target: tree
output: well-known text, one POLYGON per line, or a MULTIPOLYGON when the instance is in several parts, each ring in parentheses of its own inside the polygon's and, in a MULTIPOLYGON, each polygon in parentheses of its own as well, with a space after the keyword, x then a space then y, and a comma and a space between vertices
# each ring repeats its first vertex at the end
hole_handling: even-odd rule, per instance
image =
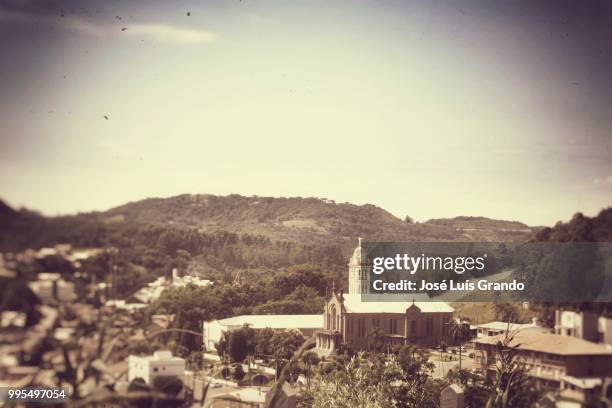
POLYGON ((426 376, 430 374, 434 368, 434 364, 430 362, 427 354, 422 350, 410 344, 400 346, 396 351, 398 357, 398 361, 406 377, 410 378, 414 378, 418 376, 426 376))
POLYGON ((241 363, 235 366, 233 374, 233 378, 238 381, 240 381, 245 377, 245 373, 241 363))
POLYGON ((231 371, 229 367, 225 366, 221 369, 221 371, 220 372, 223 377, 224 378, 226 379, 230 377, 231 371))
POLYGON ((271 340, 274 335, 274 330, 268 327, 257 331, 255 339, 255 353, 265 358, 272 355, 273 351, 271 343, 271 340))
POLYGON ((373 327, 369 332, 367 337, 368 345, 369 350, 377 351, 381 351, 384 349, 384 345, 383 341, 384 333, 379 327, 373 327))
POLYGON ((400 395, 400 384, 406 384, 403 380, 403 373, 396 357, 392 355, 376 354, 368 357, 365 353, 359 353, 350 360, 344 367, 325 376, 318 376, 314 382, 311 391, 308 395, 314 408, 330 407, 347 408, 351 407, 378 408, 385 408, 398 406, 400 395))
POLYGON ((285 300, 272 301, 253 307, 253 313, 258 314, 300 314, 304 313, 304 304, 302 301, 287 299, 283 299, 285 300))
POLYGON ((233 362, 242 362, 247 356, 255 351, 255 331, 246 325, 237 330, 225 331, 216 346, 219 355, 228 355, 233 362))
MULTIPOLYGON (((134 378, 129 384, 127 390, 129 392, 135 392, 150 393, 151 389, 142 378, 134 378)), ((145 397, 136 400, 132 402, 132 405, 138 408, 144 408, 151 407, 153 402, 152 397, 145 397)))
POLYGON ((153 389, 157 390, 170 395, 175 396, 183 389, 183 384, 180 378, 173 376, 159 376, 154 378, 153 383, 153 389))
POLYGON ((27 280, 20 278, 8 279, 0 278, 0 310, 12 310, 22 312, 26 314, 26 326, 29 327, 37 323, 41 315, 37 308, 40 302, 39 298, 37 297, 27 285, 27 280))
POLYGON ((203 362, 203 357, 202 352, 195 351, 190 353, 188 358, 187 360, 188 364, 193 368, 194 366, 196 370, 200 370, 203 362))
POLYGON ((312 372, 312 367, 318 365, 320 361, 319 356, 314 352, 307 352, 302 356, 302 360, 305 366, 305 370, 307 386, 309 389, 310 385, 310 381, 312 372))
POLYGON ((297 330, 286 330, 275 332, 270 341, 273 354, 277 359, 283 359, 288 360, 304 341, 303 335, 297 330))
POLYGON ((450 323, 449 334, 454 341, 459 343, 459 370, 461 370, 462 354, 461 348, 464 341, 468 340, 469 334, 469 327, 465 324, 464 324, 459 320, 452 320, 450 323))
POLYGON ((492 392, 486 404, 486 408, 518 408, 532 406, 541 398, 541 392, 537 390, 535 383, 527 373, 525 368, 518 360, 520 344, 514 341, 514 334, 509 331, 507 331, 503 339, 497 341, 496 346, 496 365, 495 378, 493 382, 492 392))
POLYGON ((402 370, 406 384, 401 387, 401 392, 399 400, 401 406, 412 407, 433 407, 438 398, 441 386, 434 382, 431 378, 431 374, 435 366, 429 359, 428 355, 422 350, 413 345, 403 345, 394 350, 397 355, 398 362, 402 370))
POLYGON ((517 321, 518 312, 515 304, 508 302, 494 302, 495 316, 496 319, 501 321, 513 323, 517 321))

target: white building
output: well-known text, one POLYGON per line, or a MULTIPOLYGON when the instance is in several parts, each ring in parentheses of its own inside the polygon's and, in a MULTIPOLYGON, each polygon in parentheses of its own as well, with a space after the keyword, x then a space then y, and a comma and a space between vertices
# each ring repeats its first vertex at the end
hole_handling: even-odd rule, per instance
POLYGON ((142 379, 149 385, 153 385, 154 378, 161 377, 177 377, 183 382, 185 367, 185 360, 179 357, 173 356, 171 351, 157 351, 151 356, 136 356, 130 355, 128 358, 128 382, 138 378, 142 379))
POLYGON ((205 279, 200 279, 199 277, 187 275, 182 277, 178 276, 178 271, 175 267, 172 272, 172 279, 170 280, 163 277, 158 277, 155 281, 147 283, 147 285, 139 290, 134 294, 135 298, 144 303, 149 303, 159 298, 164 290, 169 287, 184 287, 190 284, 203 287, 212 285, 212 281, 205 279))
POLYGON ((39 297, 43 303, 52 303, 56 301, 65 302, 71 302, 77 299, 75 292, 75 286, 74 282, 64 280, 59 273, 39 273, 36 280, 28 283, 29 288, 39 297))
POLYGON ((143 303, 149 303, 159 298, 167 286, 168 288, 168 283, 164 277, 159 277, 155 281, 147 283, 147 286, 142 288, 135 293, 134 297, 143 303))
POLYGON ((109 300, 105 302, 105 306, 109 307, 113 307, 117 309, 124 310, 131 312, 142 309, 147 307, 147 305, 143 303, 128 303, 124 300, 114 299, 113 300, 109 300))
POLYGON ((201 279, 196 276, 186 275, 181 277, 178 275, 178 271, 175 267, 172 272, 172 285, 176 287, 183 287, 191 284, 195 286, 199 286, 204 287, 212 285, 212 281, 207 279, 201 279))
POLYGON ((612 344, 612 318, 603 316, 599 316, 595 313, 586 311, 572 311, 558 309, 555 313, 555 333, 561 335, 575 337, 590 341, 599 343, 612 344))
MULTIPOLYGON (((536 320, 533 320, 532 323, 523 324, 511 323, 500 321, 495 321, 483 324, 473 326, 472 329, 476 331, 476 338, 481 338, 490 336, 494 336, 505 333, 506 331, 513 332, 524 329, 528 328, 532 328, 539 327, 536 320)), ((543 332, 547 331, 547 329, 543 328, 542 329, 543 332)))
POLYGON ((215 350, 215 345, 221 338, 225 331, 230 331, 239 329, 245 325, 257 330, 258 329, 270 328, 276 330, 298 329, 305 337, 311 336, 315 330, 322 329, 324 324, 324 318, 321 313, 316 315, 243 315, 220 320, 215 320, 203 323, 203 340, 206 350, 215 350))

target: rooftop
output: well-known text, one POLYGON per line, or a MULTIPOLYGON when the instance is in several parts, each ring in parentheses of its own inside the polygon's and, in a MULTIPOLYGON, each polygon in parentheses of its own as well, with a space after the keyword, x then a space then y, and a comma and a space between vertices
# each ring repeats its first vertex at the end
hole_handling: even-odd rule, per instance
POLYGON ((567 375, 562 377, 563 381, 571 384, 581 389, 592 389, 596 387, 601 385, 602 378, 579 378, 567 375))
POLYGON ((129 358, 139 358, 144 360, 155 361, 160 361, 169 362, 167 361, 180 362, 185 360, 182 358, 177 356, 173 356, 171 351, 165 350, 161 350, 159 351, 155 351, 153 355, 143 356, 138 356, 130 355, 129 358))
MULTIPOLYGON (((568 336, 564 336, 548 333, 543 333, 537 330, 519 330, 514 333, 510 346, 516 346, 520 349, 559 355, 608 355, 612 356, 612 346, 608 345, 593 343, 579 338, 568 336)), ((494 344, 504 339, 505 335, 500 333, 500 335, 485 337, 474 340, 475 344, 494 344)))
POLYGON ((504 322, 502 321, 495 321, 491 322, 477 325, 473 325, 475 329, 487 329, 492 330, 505 331, 509 329, 511 331, 532 327, 537 327, 533 323, 521 324, 504 322))
MULTIPOLYGON (((361 294, 343 294, 344 298, 344 305, 348 313, 384 313, 405 314, 407 309, 414 303, 411 301, 404 301, 400 302, 394 301, 364 301, 361 294)), ((415 298, 414 304, 424 313, 439 313, 443 312, 450 313, 454 312, 453 308, 445 302, 439 302, 427 301, 428 297, 425 293, 422 297, 415 298), (418 301, 422 299, 424 301, 418 301)))
POLYGON ((324 324, 323 314, 309 315, 242 315, 220 320, 217 322, 226 326, 241 326, 246 324, 255 329, 270 328, 274 329, 295 328, 323 328, 324 324))

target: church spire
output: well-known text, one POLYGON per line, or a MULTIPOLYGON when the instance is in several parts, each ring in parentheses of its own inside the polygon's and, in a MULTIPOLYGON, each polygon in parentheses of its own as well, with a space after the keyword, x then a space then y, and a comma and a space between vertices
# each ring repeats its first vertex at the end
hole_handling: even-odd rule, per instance
POLYGON ((370 267, 364 249, 361 247, 363 242, 361 236, 358 239, 358 245, 354 250, 348 265, 349 269, 349 293, 354 294, 370 293, 370 267))

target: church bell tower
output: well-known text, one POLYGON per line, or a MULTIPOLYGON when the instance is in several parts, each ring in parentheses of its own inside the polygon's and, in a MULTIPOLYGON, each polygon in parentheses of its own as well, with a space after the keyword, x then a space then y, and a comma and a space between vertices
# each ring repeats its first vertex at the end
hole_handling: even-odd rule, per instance
POLYGON ((365 294, 370 293, 370 277, 371 267, 368 263, 367 257, 362 247, 362 238, 359 238, 358 245, 355 249, 351 257, 348 265, 349 269, 349 294, 365 294))

